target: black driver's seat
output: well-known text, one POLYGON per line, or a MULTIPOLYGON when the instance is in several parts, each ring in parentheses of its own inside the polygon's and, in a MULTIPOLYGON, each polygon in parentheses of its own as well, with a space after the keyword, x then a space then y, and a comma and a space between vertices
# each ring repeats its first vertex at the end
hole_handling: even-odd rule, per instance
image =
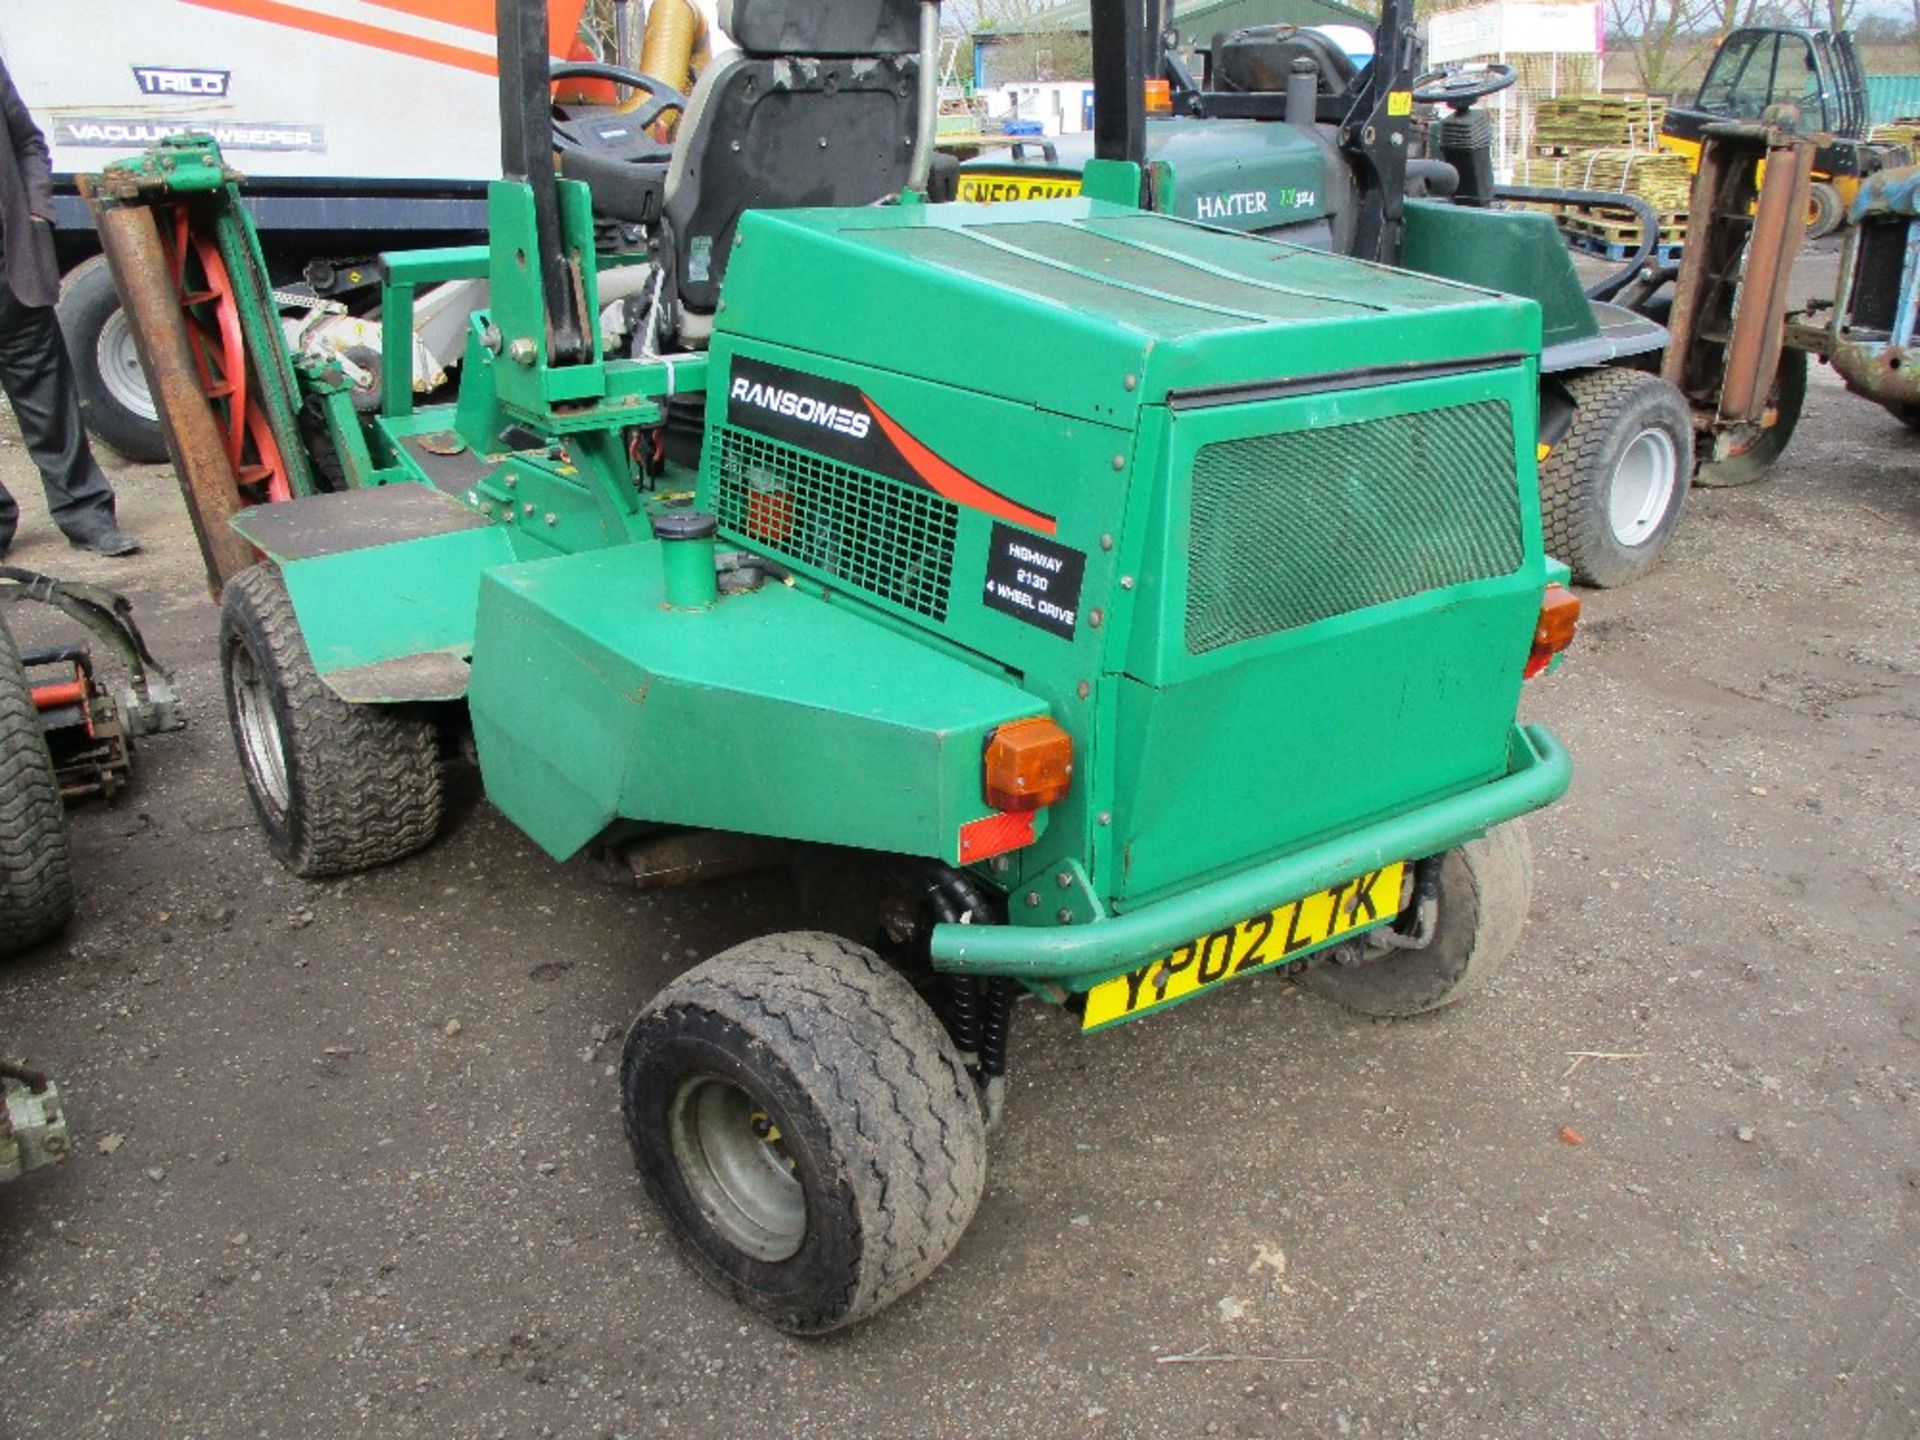
POLYGON ((1288 24, 1271 24, 1240 29, 1215 35, 1210 55, 1212 87, 1225 92, 1284 94, 1293 62, 1302 58, 1313 64, 1320 96, 1340 97, 1350 92, 1360 72, 1353 62, 1328 35, 1288 24))
POLYGON ((918 83, 919 0, 722 0, 719 23, 741 49, 706 69, 690 98, 664 178, 657 166, 563 162, 563 170, 593 187, 597 210, 639 224, 664 219, 658 250, 680 303, 679 330, 683 343, 704 345, 741 215, 748 209, 868 205, 900 191, 910 177, 918 83))

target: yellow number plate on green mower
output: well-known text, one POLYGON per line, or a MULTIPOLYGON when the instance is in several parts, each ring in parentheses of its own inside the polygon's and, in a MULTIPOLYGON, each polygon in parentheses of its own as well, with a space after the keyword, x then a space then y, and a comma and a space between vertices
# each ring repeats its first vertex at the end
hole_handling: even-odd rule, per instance
POLYGON ((1089 1031, 1192 997, 1196 992, 1295 958, 1334 939, 1387 922, 1399 913, 1406 863, 1399 862, 1194 939, 1161 958, 1095 986, 1087 994, 1082 1030, 1089 1031))
POLYGON ((965 172, 959 177, 956 198, 962 202, 985 203, 1070 198, 1081 194, 1081 182, 1077 175, 965 172))

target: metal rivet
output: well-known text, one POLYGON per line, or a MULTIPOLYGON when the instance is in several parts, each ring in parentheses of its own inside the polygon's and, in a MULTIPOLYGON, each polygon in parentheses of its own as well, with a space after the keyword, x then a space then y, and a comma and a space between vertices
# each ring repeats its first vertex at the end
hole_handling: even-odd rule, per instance
POLYGON ((823 136, 818 139, 818 147, 823 150, 828 148, 828 139, 823 136))
POLYGON ((736 139, 728 143, 730 151, 737 153, 741 151, 742 147, 742 142, 736 139))
POLYGON ((1111 812, 1106 812, 1102 811, 1097 817, 1097 822, 1101 827, 1110 826, 1112 819, 1111 812))
POLYGON ((545 524, 550 527, 557 525, 557 515, 550 511, 545 514, 544 519, 545 524))
POLYGON ((1112 460, 1112 468, 1116 471, 1120 471, 1124 469, 1126 463, 1125 456, 1121 454, 1115 454, 1112 460))
POLYGON ((1090 697, 1091 689, 1089 682, 1083 681, 1077 685, 1077 695, 1082 701, 1090 697))
POLYGON ((1125 389, 1130 392, 1137 388, 1138 380, 1136 375, 1132 374, 1125 375, 1124 385, 1125 389))
POLYGON ((481 512, 483 516, 491 517, 493 513, 493 506, 491 502, 486 502, 481 505, 481 512))
POLYGON ((1073 921, 1073 913, 1070 909, 1062 908, 1057 913, 1057 919, 1060 924, 1065 925, 1070 925, 1073 921))
POLYGON ((1134 588, 1134 579, 1130 576, 1122 576, 1119 583, 1123 590, 1130 590, 1134 588))
POLYGON ((508 475, 505 479, 505 484, 506 488, 511 489, 517 488, 517 476, 513 475, 508 475))
POLYGON ((529 518, 533 515, 535 508, 534 504, 530 501, 523 504, 523 514, 529 518))
POLYGON ((1072 887, 1073 879, 1071 872, 1062 870, 1056 877, 1056 882, 1060 889, 1067 889, 1072 887))
POLYGON ((1091 626, 1096 629, 1101 627, 1105 618, 1102 610, 1096 608, 1090 612, 1089 618, 1091 626))
POLYGON ((1004 874, 1011 868, 1010 861, 1005 855, 994 857, 991 863, 991 868, 995 873, 1004 874))
POLYGON ((1030 908, 1037 908, 1041 902, 1041 897, 1037 891, 1029 891, 1025 897, 1025 903, 1030 908))
POLYGON ((1100 538, 1100 546, 1103 551, 1111 551, 1114 547, 1114 537, 1110 534, 1103 534, 1100 538))

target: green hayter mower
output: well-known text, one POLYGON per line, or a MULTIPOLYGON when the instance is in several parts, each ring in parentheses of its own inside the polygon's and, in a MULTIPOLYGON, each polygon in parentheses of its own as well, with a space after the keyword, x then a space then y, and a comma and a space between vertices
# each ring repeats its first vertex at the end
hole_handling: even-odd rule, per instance
MULTIPOLYGON (((1678 529, 1690 483, 1731 486, 1756 480, 1783 452, 1799 416, 1806 370, 1792 356, 1762 377, 1757 400, 1729 407, 1725 394, 1748 389, 1694 344, 1673 344, 1667 326, 1675 284, 1726 292, 1702 327, 1724 349, 1732 328, 1779 330, 1780 312, 1767 284, 1746 285, 1745 246, 1791 257, 1781 237, 1762 237, 1752 220, 1757 161, 1746 157, 1747 204, 1734 206, 1710 186, 1696 191, 1685 251, 1676 259, 1650 206, 1637 197, 1613 192, 1500 185, 1495 176, 1492 127, 1479 102, 1514 85, 1517 72, 1505 64, 1422 74, 1411 0, 1383 0, 1373 60, 1358 68, 1326 34, 1290 25, 1263 25, 1215 34, 1196 77, 1174 43, 1169 0, 1144 0, 1142 45, 1163 109, 1146 122, 1147 207, 1168 214, 1533 298, 1544 315, 1539 381, 1541 487, 1546 544, 1582 584, 1604 587, 1631 583, 1655 569, 1678 529), (1617 248, 1606 274, 1583 281, 1551 217, 1536 208, 1547 203, 1630 212, 1638 219, 1638 243, 1617 248)), ((1078 193, 1092 137, 1066 135, 1014 144, 964 163, 952 185, 958 199, 986 202, 1078 193)), ((1774 168, 1771 190, 1791 191, 1793 177, 1774 168)))
POLYGON ((269 846, 297 875, 326 876, 394 861, 432 842, 443 821, 443 757, 470 744, 490 803, 558 861, 594 847, 830 846, 833 900, 879 879, 881 907, 858 924, 766 936, 714 957, 664 987, 628 1033, 618 1082, 635 1161, 670 1229, 706 1277, 784 1330, 821 1333, 867 1317, 929 1276, 960 1238, 979 1200, 1018 1001, 1060 1005, 1096 1033, 1258 974, 1287 974, 1370 1015, 1432 1011, 1477 987, 1515 950, 1530 901, 1525 816, 1564 792, 1569 758, 1546 728, 1515 722, 1523 680, 1554 664, 1579 610, 1543 545, 1534 465, 1541 310, 1532 302, 1143 211, 1139 28, 1115 0, 1095 5, 1103 84, 1085 197, 1013 208, 927 204, 939 11, 911 0, 735 0, 726 22, 741 51, 704 75, 665 158, 567 148, 554 175, 543 5, 499 3, 505 177, 493 185, 488 247, 383 257, 387 332, 401 334, 417 286, 485 276, 454 399, 418 407, 403 380, 362 418, 340 375, 287 360, 236 189, 210 144, 183 139, 99 179, 98 210, 222 598, 221 656, 240 756, 269 846))

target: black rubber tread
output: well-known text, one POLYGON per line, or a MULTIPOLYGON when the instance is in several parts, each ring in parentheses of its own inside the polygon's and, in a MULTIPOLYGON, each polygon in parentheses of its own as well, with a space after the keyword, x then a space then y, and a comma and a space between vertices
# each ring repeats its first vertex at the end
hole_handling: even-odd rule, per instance
POLYGON ((628 1137, 650 1194, 697 1268, 721 1289, 790 1334, 824 1334, 872 1315, 925 1280, 949 1254, 972 1218, 985 1184, 985 1133, 975 1087, 941 1025, 907 980, 861 945, 821 932, 790 932, 751 941, 719 954, 665 987, 634 1022, 623 1052, 621 1088, 628 1137), (664 1116, 677 1083, 701 1071, 694 1045, 723 1045, 792 1145, 808 1204, 807 1234, 797 1255, 772 1265, 745 1255, 709 1225, 673 1165, 664 1116))
POLYGON ((100 333, 111 316, 122 307, 104 256, 93 256, 74 268, 64 279, 55 313, 76 372, 76 385, 83 422, 90 433, 129 460, 144 463, 159 463, 169 459, 160 422, 134 413, 116 400, 99 375, 97 358, 100 333))
POLYGON ((1820 239, 1832 234, 1842 227, 1845 217, 1845 208, 1837 190, 1831 183, 1815 180, 1810 186, 1808 219, 1805 232, 1808 239, 1820 239))
POLYGON ((1560 378, 1576 407, 1572 426, 1539 469, 1544 542, 1549 554, 1569 565, 1575 581, 1602 589, 1627 584, 1654 569, 1676 530, 1684 504, 1692 462, 1692 417, 1686 401, 1677 389, 1654 374, 1621 366, 1607 366, 1560 378), (1607 515, 1608 494, 1618 459, 1635 436, 1654 423, 1666 429, 1676 445, 1679 477, 1667 514, 1644 542, 1630 548, 1618 543, 1607 515))
POLYGON ((53 765, 18 649, 5 624, 0 622, 0 956, 11 955, 49 939, 66 927, 74 907, 72 868, 64 813, 53 765))
POLYGON ((1379 959, 1352 966, 1327 965, 1305 972, 1301 982, 1317 993, 1371 1016, 1397 1018, 1421 1014, 1452 1004, 1484 986, 1518 948, 1531 904, 1533 873, 1530 839, 1524 821, 1516 818, 1448 853, 1442 859, 1434 940, 1422 950, 1395 950, 1379 959))
POLYGON ((222 593, 221 659, 229 716, 250 794, 274 855, 297 876, 315 878, 369 869, 408 856, 430 844, 441 828, 446 803, 437 729, 431 719, 412 707, 351 704, 335 695, 316 674, 279 569, 269 562, 253 566, 230 580, 222 593), (265 678, 285 748, 288 800, 284 814, 261 789, 246 758, 233 673, 234 653, 244 645, 265 678))
POLYGON ((1741 454, 1720 460, 1702 460, 1693 483, 1708 488, 1729 488, 1754 483, 1767 475, 1789 443, 1803 412, 1808 383, 1809 361, 1806 351, 1790 348, 1782 350, 1770 399, 1776 413, 1775 423, 1741 454))

